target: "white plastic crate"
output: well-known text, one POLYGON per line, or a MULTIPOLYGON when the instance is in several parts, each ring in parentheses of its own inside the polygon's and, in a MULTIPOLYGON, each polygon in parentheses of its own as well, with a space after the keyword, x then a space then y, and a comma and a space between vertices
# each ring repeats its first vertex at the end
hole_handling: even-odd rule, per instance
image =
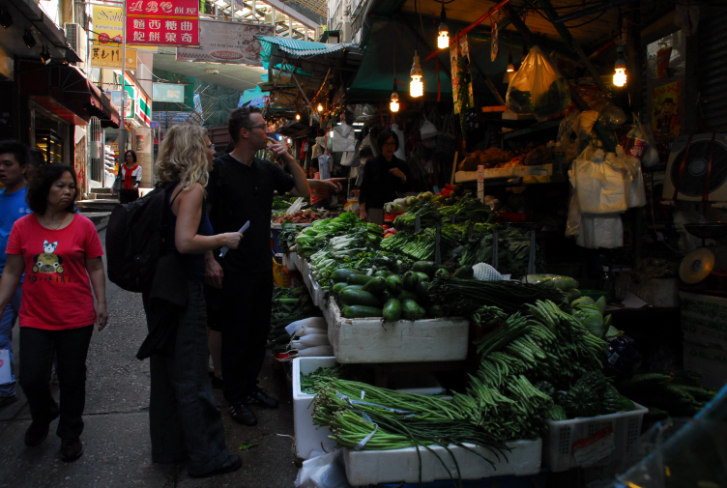
POLYGON ((636 444, 640 436, 643 417, 649 410, 641 405, 635 404, 636 409, 628 412, 619 412, 614 414, 560 421, 548 421, 548 433, 544 436, 545 448, 543 456, 546 465, 552 472, 560 472, 579 466, 600 466, 623 458, 631 447, 636 444), (574 444, 578 443, 587 449, 592 448, 595 455, 607 443, 603 440, 611 428, 613 432, 612 436, 614 449, 608 455, 601 457, 597 456, 585 463, 580 464, 574 455, 574 444), (603 442, 597 446, 596 443, 599 439, 603 442))
POLYGON ((308 459, 323 454, 323 450, 330 452, 335 449, 336 441, 328 438, 331 433, 328 427, 320 427, 313 424, 312 417, 312 411, 313 407, 311 402, 315 395, 302 392, 300 379, 301 375, 307 375, 322 367, 330 367, 336 364, 335 357, 310 357, 308 358, 297 358, 293 360, 293 397, 294 419, 294 429, 296 448, 296 454, 299 458, 308 459))
MULTIPOLYGON (((355 451, 348 449, 343 450, 347 479, 352 486, 363 486, 381 483, 417 483, 419 479, 420 461, 415 447, 402 449, 382 451, 355 451)), ((542 439, 514 441, 506 443, 512 450, 504 453, 508 460, 500 454, 499 461, 492 452, 485 448, 468 445, 484 456, 493 461, 494 467, 476 454, 466 449, 456 446, 448 446, 457 461, 462 479, 479 479, 496 476, 516 475, 521 476, 538 474, 541 468, 542 439)), ((420 448, 421 462, 421 482, 428 482, 451 479, 446 469, 433 453, 424 448, 420 448)), ((452 474, 456 476, 456 467, 451 455, 441 446, 432 446, 432 448, 446 465, 452 474)))
POLYGON ((320 305, 329 325, 328 334, 338 363, 388 363, 454 361, 463 360, 467 358, 469 326, 468 321, 461 317, 452 317, 420 320, 416 321, 402 320, 392 323, 382 323, 382 318, 347 319, 342 317, 340 310, 332 296, 320 305))

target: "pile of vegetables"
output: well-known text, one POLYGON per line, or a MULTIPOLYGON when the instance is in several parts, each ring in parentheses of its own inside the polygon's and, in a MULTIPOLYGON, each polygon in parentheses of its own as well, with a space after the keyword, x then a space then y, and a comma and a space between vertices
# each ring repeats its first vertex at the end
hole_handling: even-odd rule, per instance
POLYGON ((273 300, 271 318, 271 326, 268 338, 268 348, 275 353, 281 353, 289 350, 290 336, 286 331, 285 327, 294 322, 311 317, 321 316, 321 311, 313 305, 312 300, 306 287, 302 286, 295 288, 285 288, 275 287, 273 291, 273 300))
POLYGON ((431 203, 423 200, 415 202, 404 214, 397 216, 394 222, 394 227, 399 231, 415 232, 416 228, 416 219, 419 218, 420 224, 420 229, 428 227, 435 227, 442 222, 440 211, 431 203))
POLYGON ((303 210, 290 214, 286 214, 274 215, 273 222, 281 224, 285 222, 298 223, 310 223, 319 220, 336 217, 339 213, 331 211, 319 212, 311 210, 303 210))
POLYGON ((428 191, 427 192, 423 192, 416 196, 405 197, 396 199, 392 202, 385 204, 384 208, 386 213, 395 214, 407 212, 411 206, 415 206, 419 202, 431 202, 434 206, 438 208, 443 206, 446 200, 446 196, 440 195, 435 195, 428 191))
POLYGON ((646 373, 636 374, 632 378, 615 383, 617 390, 640 404, 649 408, 650 415, 657 418, 664 418, 669 415, 674 416, 689 417, 693 416, 703 409, 717 392, 707 390, 701 387, 702 377, 700 373, 692 370, 682 372, 671 375, 656 373, 646 373))
POLYGON ((472 266, 480 262, 493 263, 494 230, 497 230, 498 242, 498 271, 504 274, 521 275, 527 272, 530 254, 530 235, 514 227, 495 226, 494 224, 482 223, 484 224, 473 224, 471 234, 468 228, 463 234, 464 249, 459 264, 472 266))
MULTIPOLYGON (((288 196, 275 195, 273 198, 272 207, 273 210, 287 210, 291 206, 292 202, 288 196)), ((293 201, 296 197, 292 197, 293 201)))
POLYGON ((440 211, 445 221, 451 221, 453 215, 456 222, 489 223, 495 223, 497 215, 490 207, 470 194, 467 194, 454 205, 442 207, 440 211))
MULTIPOLYGON (((403 254, 412 259, 426 261, 434 259, 436 250, 436 229, 432 228, 425 228, 420 233, 416 234, 412 232, 399 232, 384 240, 381 244, 382 249, 403 254)), ((446 225, 441 227, 441 236, 440 245, 441 259, 443 263, 455 262, 461 250, 461 234, 462 230, 460 226, 450 225, 446 225)))

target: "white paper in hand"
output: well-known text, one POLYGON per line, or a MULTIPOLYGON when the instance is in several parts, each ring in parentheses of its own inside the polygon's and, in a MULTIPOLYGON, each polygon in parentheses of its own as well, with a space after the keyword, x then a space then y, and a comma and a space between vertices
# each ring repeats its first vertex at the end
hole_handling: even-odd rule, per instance
MULTIPOLYGON (((250 221, 247 221, 238 232, 238 233, 243 234, 248 229, 250 225, 250 221)), ((221 248, 219 257, 224 257, 229 250, 230 249, 226 246, 225 246, 221 248)))

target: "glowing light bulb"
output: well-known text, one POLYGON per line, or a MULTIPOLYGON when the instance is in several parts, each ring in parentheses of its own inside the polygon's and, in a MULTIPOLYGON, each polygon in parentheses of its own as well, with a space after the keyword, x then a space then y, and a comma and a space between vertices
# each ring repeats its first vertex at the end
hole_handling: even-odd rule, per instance
POLYGON ((296 117, 296 121, 299 121, 301 118, 300 114, 296 114, 295 119, 296 117))
POLYGON ((438 35, 437 42, 437 47, 440 49, 445 49, 449 47, 449 32, 446 30, 441 30, 441 26, 440 25, 439 37, 438 35))
POLYGON ((423 76, 423 72, 421 68, 418 55, 415 50, 415 54, 413 64, 411 71, 410 92, 410 97, 415 98, 422 97, 424 90, 424 85, 422 80, 423 76))
POLYGON ((617 67, 613 76, 613 84, 618 87, 624 87, 627 83, 627 76, 625 67, 617 67))
POLYGON ((394 113, 398 112, 400 107, 398 93, 394 92, 391 97, 390 106, 390 110, 393 114, 394 113))
POLYGON ((324 108, 323 107, 321 103, 319 103, 317 107, 317 111, 320 112, 322 112, 324 108))

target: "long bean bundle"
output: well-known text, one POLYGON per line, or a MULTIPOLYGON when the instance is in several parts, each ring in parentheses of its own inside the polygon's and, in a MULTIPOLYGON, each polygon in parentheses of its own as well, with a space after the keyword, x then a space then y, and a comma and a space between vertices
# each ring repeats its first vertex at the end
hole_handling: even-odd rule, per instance
POLYGON ((565 304, 565 295, 559 290, 551 288, 545 288, 535 285, 513 281, 484 281, 451 278, 447 279, 435 279, 429 289, 429 295, 433 302, 442 305, 447 306, 464 314, 470 314, 484 305, 499 307, 508 314, 514 314, 525 304, 533 304, 540 300, 551 300, 557 304, 565 304))

